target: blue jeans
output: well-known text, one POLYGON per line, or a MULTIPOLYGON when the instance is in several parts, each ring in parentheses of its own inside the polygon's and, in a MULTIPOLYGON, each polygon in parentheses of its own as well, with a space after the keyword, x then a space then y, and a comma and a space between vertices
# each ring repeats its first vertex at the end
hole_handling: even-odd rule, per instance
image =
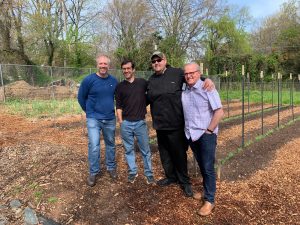
POLYGON ((205 200, 211 203, 214 203, 215 198, 216 186, 216 176, 214 167, 215 159, 215 153, 217 142, 217 135, 215 134, 209 134, 205 133, 196 141, 192 142, 190 138, 189 142, 190 146, 198 163, 203 178, 204 194, 204 200, 205 200))
POLYGON ((134 141, 134 137, 136 137, 138 145, 142 155, 144 166, 144 175, 147 176, 153 176, 151 161, 151 153, 149 145, 149 138, 148 134, 147 125, 145 121, 144 120, 134 121, 130 121, 124 120, 121 125, 121 135, 123 143, 125 150, 125 155, 128 166, 128 170, 129 174, 137 174, 137 168, 135 158, 134 141))
POLYGON ((107 170, 112 170, 116 169, 115 152, 115 137, 116 121, 115 119, 109 120, 104 120, 92 118, 87 118, 88 140, 88 153, 89 169, 90 175, 97 175, 100 171, 100 133, 102 129, 102 132, 105 144, 105 159, 107 170))

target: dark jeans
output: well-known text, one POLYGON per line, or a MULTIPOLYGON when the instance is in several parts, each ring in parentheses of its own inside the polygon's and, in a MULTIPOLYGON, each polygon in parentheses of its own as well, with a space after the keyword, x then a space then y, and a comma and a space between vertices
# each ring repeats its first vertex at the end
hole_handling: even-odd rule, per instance
POLYGON ((210 134, 204 133, 198 140, 193 142, 190 138, 189 140, 189 144, 192 150, 197 161, 203 178, 204 194, 204 200, 205 200, 211 203, 214 203, 216 188, 216 176, 214 167, 215 159, 215 153, 217 142, 217 135, 215 134, 210 134))
POLYGON ((176 130, 157 130, 157 139, 160 156, 162 164, 165 174, 166 178, 174 181, 178 181, 180 185, 190 184, 187 169, 187 155, 188 143, 185 137, 184 128, 176 130))

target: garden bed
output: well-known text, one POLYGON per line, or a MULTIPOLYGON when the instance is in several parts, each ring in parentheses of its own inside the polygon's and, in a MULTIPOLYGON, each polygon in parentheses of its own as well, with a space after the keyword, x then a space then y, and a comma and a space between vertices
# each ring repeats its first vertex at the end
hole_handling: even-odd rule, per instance
MULTIPOLYGON (((124 157, 124 153, 118 133, 116 138, 117 146, 118 180, 113 182, 104 170, 95 187, 91 188, 86 185, 87 167, 87 138, 84 117, 79 115, 62 117, 54 119, 26 119, 18 116, 14 116, 2 111, 0 117, 1 130, 0 151, 1 162, 0 171, 0 205, 7 205, 12 199, 19 199, 23 205, 32 207, 37 212, 62 224, 280 224, 296 224, 299 220, 299 191, 295 191, 299 184, 299 168, 298 164, 300 137, 300 125, 299 121, 249 146, 221 167, 221 179, 218 183, 217 206, 213 214, 205 219, 196 214, 197 209, 201 206, 200 202, 183 196, 182 190, 176 185, 164 188, 147 185, 143 175, 142 159, 137 152, 139 176, 134 184, 127 184, 127 168, 124 157)), ((240 119, 228 126, 221 127, 219 142, 220 146, 229 146, 231 142, 237 141, 241 133, 234 126, 240 127, 240 119)), ((153 165, 155 178, 160 179, 163 175, 158 152, 153 150, 153 165)), ((194 191, 202 191, 201 181, 200 177, 192 177, 192 183, 194 191)), ((14 216, 4 214, 11 224, 22 224, 21 219, 14 216)), ((271 126, 276 126, 276 114, 268 115, 266 121, 271 126)), ((246 122, 257 124, 260 120, 260 116, 246 122)), ((153 138, 155 133, 151 128, 150 133, 153 138)), ((258 132, 256 128, 248 132, 258 132)))

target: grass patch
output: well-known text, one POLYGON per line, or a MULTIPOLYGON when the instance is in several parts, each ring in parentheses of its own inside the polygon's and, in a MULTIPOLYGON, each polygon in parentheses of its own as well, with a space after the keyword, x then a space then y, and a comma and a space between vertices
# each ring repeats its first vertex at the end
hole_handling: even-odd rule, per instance
POLYGON ((34 189, 38 188, 38 183, 34 182, 32 183, 28 186, 30 189, 34 189))
POLYGON ((27 188, 32 189, 34 199, 36 203, 42 202, 41 201, 44 195, 43 189, 41 188, 37 182, 33 182, 27 186, 29 187, 27 188))
POLYGON ((43 196, 43 191, 42 190, 38 190, 34 192, 35 201, 38 202, 40 202, 43 196))
MULTIPOLYGON (((249 101, 253 103, 260 103, 261 101, 261 91, 257 90, 251 90, 250 93, 249 97, 249 101)), ((232 99, 238 99, 242 102, 242 91, 240 90, 231 90, 229 91, 228 92, 228 97, 229 101, 232 99)), ((291 101, 290 96, 290 89, 285 89, 287 90, 283 90, 280 96, 280 98, 282 102, 282 104, 290 104, 291 101)), ((272 91, 264 91, 263 94, 263 102, 271 104, 272 102, 272 91)), ((294 91, 294 96, 293 101, 294 105, 299 105, 300 103, 300 92, 298 92, 294 91)), ((222 89, 219 93, 222 101, 225 102, 227 101, 227 91, 222 89)), ((278 99, 278 94, 277 90, 273 92, 273 103, 277 105, 278 99)), ((248 100, 248 94, 246 88, 244 94, 244 99, 246 103, 248 100)))
POLYGON ((79 114, 83 112, 79 105, 76 99, 54 100, 26 100, 16 99, 14 100, 9 100, 4 103, 4 105, 10 114, 16 114, 31 118, 41 118, 56 117, 61 116, 67 114, 79 114))
POLYGON ((58 198, 56 197, 49 197, 47 200, 48 203, 57 203, 58 202, 58 198))

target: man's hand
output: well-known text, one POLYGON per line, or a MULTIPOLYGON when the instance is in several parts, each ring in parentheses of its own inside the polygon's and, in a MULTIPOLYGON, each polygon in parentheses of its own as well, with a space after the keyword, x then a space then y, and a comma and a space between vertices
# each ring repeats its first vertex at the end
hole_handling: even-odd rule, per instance
POLYGON ((215 87, 215 86, 211 79, 207 78, 204 80, 203 88, 206 89, 204 90, 210 91, 216 88, 215 87))

